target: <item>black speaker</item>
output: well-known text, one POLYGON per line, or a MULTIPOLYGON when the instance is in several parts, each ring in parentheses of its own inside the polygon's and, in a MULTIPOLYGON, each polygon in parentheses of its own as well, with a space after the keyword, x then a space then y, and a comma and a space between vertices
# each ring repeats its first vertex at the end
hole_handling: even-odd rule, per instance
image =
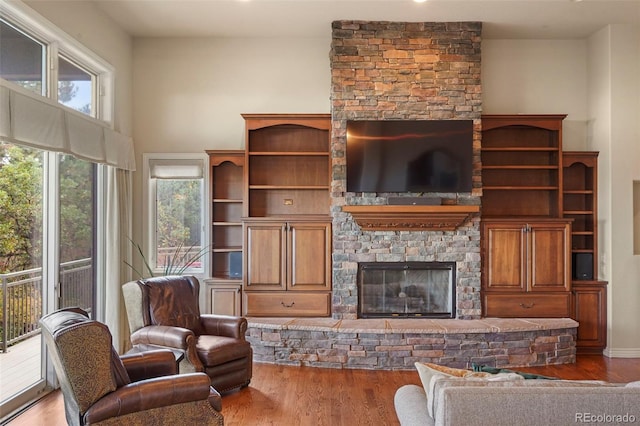
POLYGON ((577 280, 593 280, 593 254, 589 253, 573 253, 573 278, 577 280))
POLYGON ((232 278, 242 278, 242 252, 229 252, 229 276, 232 278))

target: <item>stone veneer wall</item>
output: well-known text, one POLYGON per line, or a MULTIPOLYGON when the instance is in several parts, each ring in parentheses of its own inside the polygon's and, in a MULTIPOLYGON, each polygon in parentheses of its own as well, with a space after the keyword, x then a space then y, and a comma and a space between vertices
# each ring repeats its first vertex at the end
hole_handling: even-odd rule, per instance
POLYGON ((332 174, 331 207, 333 218, 333 287, 332 316, 338 319, 355 319, 357 315, 357 263, 364 262, 447 261, 457 263, 456 304, 456 318, 471 319, 481 317, 480 290, 480 243, 479 218, 475 217, 455 231, 416 232, 370 231, 362 232, 349 214, 342 212, 342 205, 387 204, 388 196, 420 194, 388 194, 346 193, 346 120, 387 119, 474 119, 474 157, 473 190, 471 194, 433 194, 442 197, 450 204, 480 204, 481 187, 480 164, 480 131, 481 95, 480 62, 481 22, 443 23, 418 23, 335 21, 333 25, 332 47, 330 56, 332 79, 332 174))

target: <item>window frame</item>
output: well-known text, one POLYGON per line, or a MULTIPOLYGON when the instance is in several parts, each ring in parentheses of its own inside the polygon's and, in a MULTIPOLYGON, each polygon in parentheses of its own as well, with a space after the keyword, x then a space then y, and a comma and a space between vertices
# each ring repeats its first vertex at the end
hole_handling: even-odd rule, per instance
MULTIPOLYGON (((151 177, 151 163, 155 160, 161 160, 168 163, 172 160, 176 160, 176 164, 185 160, 202 160, 203 168, 201 195, 200 216, 202 225, 200 235, 203 246, 209 248, 210 234, 210 219, 207 201, 209 192, 208 169, 209 160, 206 154, 190 153, 143 153, 142 181, 143 197, 143 217, 146 223, 142 231, 142 242, 141 247, 145 257, 152 266, 154 274, 162 274, 162 268, 153 267, 156 263, 156 254, 157 240, 155 231, 157 227, 156 217, 156 199, 157 192, 156 183, 157 179, 151 177)), ((210 250, 207 249, 201 259, 201 268, 188 267, 184 274, 194 275, 200 278, 208 277, 209 269, 210 250)))
MULTIPOLYGON (((65 60, 69 60, 83 69, 96 76, 96 86, 95 113, 94 117, 108 124, 112 129, 114 125, 115 106, 114 104, 115 92, 114 77, 116 68, 63 31, 52 24, 28 6, 19 1, 11 2, 0 0, 0 12, 3 19, 13 26, 44 45, 46 49, 46 61, 45 68, 49 74, 45 77, 47 89, 44 96, 57 102, 58 82, 58 57, 62 56, 65 60)), ((7 81, 7 84, 17 87, 13 82, 7 81)))

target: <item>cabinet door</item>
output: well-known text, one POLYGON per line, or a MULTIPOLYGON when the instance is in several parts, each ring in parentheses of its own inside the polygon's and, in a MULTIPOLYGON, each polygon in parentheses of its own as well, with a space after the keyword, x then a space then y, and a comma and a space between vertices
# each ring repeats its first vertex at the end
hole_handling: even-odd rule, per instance
POLYGON ((331 286, 331 270, 330 266, 331 240, 331 227, 329 223, 299 223, 291 222, 288 228, 288 255, 289 259, 288 272, 288 289, 297 291, 312 290, 329 290, 331 286))
POLYGON ((253 290, 286 290, 286 274, 285 223, 276 222, 267 224, 245 224, 245 234, 246 260, 244 264, 244 272, 246 289, 253 290))
POLYGON ((209 291, 209 303, 207 307, 210 314, 222 315, 237 316, 241 315, 241 297, 240 284, 235 285, 212 285, 208 287, 209 291))
POLYGON ((573 313, 572 318, 579 322, 576 344, 578 353, 596 353, 601 354, 606 345, 606 282, 600 281, 595 281, 592 285, 581 283, 574 285, 573 290, 574 298, 573 313))
POLYGON ((570 254, 569 240, 570 236, 570 225, 566 223, 544 223, 538 224, 532 223, 528 225, 529 251, 529 291, 570 291, 570 268, 569 264, 570 254))
POLYGON ((525 228, 522 223, 491 223, 484 225, 484 258, 485 266, 483 276, 485 290, 494 291, 526 291, 526 237, 524 232, 525 228))

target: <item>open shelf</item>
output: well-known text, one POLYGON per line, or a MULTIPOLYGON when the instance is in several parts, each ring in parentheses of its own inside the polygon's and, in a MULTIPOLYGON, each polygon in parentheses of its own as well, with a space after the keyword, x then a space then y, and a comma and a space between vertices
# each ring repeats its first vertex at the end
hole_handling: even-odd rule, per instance
POLYGON ((230 273, 231 263, 231 253, 242 253, 242 218, 244 202, 243 198, 245 154, 243 150, 208 150, 210 162, 211 196, 212 203, 211 212, 212 227, 211 238, 211 268, 212 282, 227 281, 233 279, 238 280, 239 276, 234 276, 230 273))

